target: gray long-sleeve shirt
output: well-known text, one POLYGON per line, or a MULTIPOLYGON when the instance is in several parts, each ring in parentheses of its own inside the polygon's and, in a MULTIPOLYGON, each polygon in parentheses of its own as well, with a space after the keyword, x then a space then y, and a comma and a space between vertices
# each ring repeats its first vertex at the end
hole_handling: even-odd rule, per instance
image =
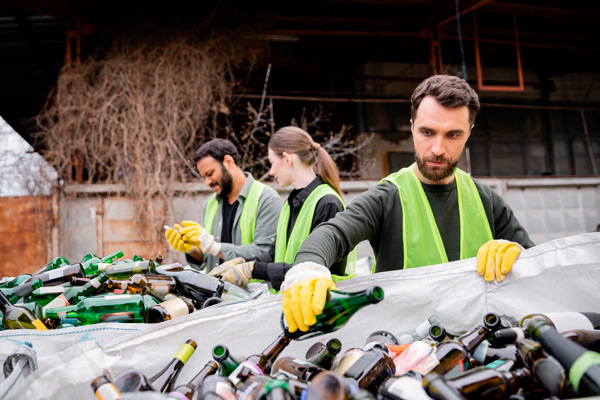
MULTIPOLYGON (((247 179, 236 200, 240 203, 235 213, 232 231, 232 243, 221 243, 221 252, 224 259, 204 253, 204 261, 199 265, 197 260, 186 254, 186 259, 191 266, 197 269, 207 268, 207 273, 222 262, 238 257, 252 258, 268 251, 275 238, 277 222, 283 202, 280 197, 274 189, 267 187, 263 190, 259 198, 253 242, 243 246, 241 238, 240 218, 244 203, 255 180, 250 174, 246 172, 247 179)), ((212 229, 216 242, 221 242, 222 233, 223 207, 223 198, 217 195, 218 207, 212 229)), ((203 207, 203 216, 206 212, 207 201, 203 207)))
MULTIPOLYGON (((295 258, 295 264, 307 261, 315 262, 329 267, 336 260, 344 256, 360 242, 368 239, 376 256, 376 272, 402 269, 404 252, 402 239, 403 229, 402 207, 397 187, 389 182, 383 181, 360 195, 344 211, 339 213, 333 218, 317 227, 304 242, 295 258)), ((441 235, 449 261, 459 260, 460 248, 460 231, 456 182, 445 185, 423 185, 441 235)), ((490 226, 493 238, 514 241, 526 248, 534 246, 526 231, 520 224, 511 209, 500 196, 487 185, 474 179, 475 184, 481 198, 490 226)))

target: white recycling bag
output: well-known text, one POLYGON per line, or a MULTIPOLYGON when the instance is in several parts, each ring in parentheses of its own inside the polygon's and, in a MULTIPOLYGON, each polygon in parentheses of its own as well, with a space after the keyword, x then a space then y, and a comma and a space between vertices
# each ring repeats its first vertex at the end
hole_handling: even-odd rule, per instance
MULTIPOLYGON (((437 314, 449 332, 458 333, 472 329, 481 324, 483 315, 488 312, 503 314, 519 319, 530 312, 582 311, 600 312, 600 233, 588 233, 550 241, 522 252, 503 282, 485 282, 477 272, 475 258, 438 265, 364 276, 336 283, 339 289, 345 291, 358 291, 375 284, 384 288, 385 298, 380 303, 368 306, 356 313, 343 328, 334 333, 302 341, 293 341, 281 354, 303 358, 308 348, 317 341, 336 337, 342 341, 342 351, 352 347, 361 347, 369 334, 377 330, 386 330, 396 335, 411 331, 431 314, 437 314)), ((187 339, 194 339, 199 346, 179 375, 178 383, 187 383, 211 358, 211 349, 218 344, 226 345, 233 355, 246 356, 262 351, 281 334, 281 294, 233 304, 223 303, 174 320, 155 325, 103 324, 45 332, 0 332, 0 355, 4 357, 21 342, 29 342, 38 354, 38 370, 16 384, 8 393, 0 394, 4 399, 95 399, 90 383, 102 373, 113 379, 132 368, 151 376, 168 362, 187 339)))

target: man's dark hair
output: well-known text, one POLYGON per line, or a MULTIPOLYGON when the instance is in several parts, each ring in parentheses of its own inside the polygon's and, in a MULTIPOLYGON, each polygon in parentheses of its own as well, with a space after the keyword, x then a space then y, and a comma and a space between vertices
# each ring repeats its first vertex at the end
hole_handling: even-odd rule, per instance
POLYGON ((459 77, 447 75, 435 75, 423 80, 414 91, 411 97, 411 120, 416 120, 417 111, 423 98, 427 96, 433 96, 437 102, 445 107, 452 108, 466 106, 469 110, 469 118, 470 126, 473 126, 477 113, 480 108, 479 98, 477 94, 466 81, 459 77))
POLYGON ((194 155, 194 162, 197 162, 201 159, 207 156, 210 156, 222 163, 226 155, 230 155, 238 166, 240 165, 240 156, 234 144, 228 140, 222 139, 213 139, 208 142, 204 143, 199 149, 197 149, 194 155))

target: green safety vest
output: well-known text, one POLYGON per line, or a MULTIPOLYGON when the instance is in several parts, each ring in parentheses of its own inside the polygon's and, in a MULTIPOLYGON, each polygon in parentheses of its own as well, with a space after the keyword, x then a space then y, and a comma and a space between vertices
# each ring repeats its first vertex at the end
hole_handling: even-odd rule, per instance
MULTIPOLYGON (((430 205, 420 181, 410 166, 384 178, 398 187, 402 207, 403 221, 403 227, 404 269, 437 264, 448 262, 447 255, 430 205)), ((476 256, 479 249, 482 245, 493 238, 490 227, 479 193, 470 175, 456 167, 454 175, 456 182, 458 198, 460 229, 460 260, 476 256)))
MULTIPOLYGON (((240 228, 242 243, 243 245, 247 245, 253 242, 254 232, 256 225, 257 210, 260 197, 262 192, 267 186, 260 182, 255 180, 252 184, 243 205, 240 217, 240 228)), ((206 231, 212 234, 212 229, 218 208, 218 202, 214 193, 208 200, 206 209, 203 220, 203 225, 206 231)))
MULTIPOLYGON (((334 195, 341 201, 345 208, 343 200, 335 190, 327 184, 321 184, 314 189, 303 203, 300 211, 288 240, 287 235, 287 229, 290 216, 290 209, 289 202, 285 202, 280 213, 277 226, 275 248, 274 262, 284 262, 288 264, 293 264, 296 255, 301 245, 310 233, 316 206, 320 199, 327 195, 334 195)), ((356 254, 356 248, 347 257, 347 262, 345 271, 343 276, 332 275, 333 280, 337 281, 350 278, 355 276, 356 254)))

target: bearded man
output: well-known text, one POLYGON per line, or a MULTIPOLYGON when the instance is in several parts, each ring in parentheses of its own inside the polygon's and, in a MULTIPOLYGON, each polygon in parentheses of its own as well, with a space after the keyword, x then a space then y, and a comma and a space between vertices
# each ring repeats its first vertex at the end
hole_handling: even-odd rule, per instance
POLYGON ((283 295, 283 310, 291 332, 299 329, 305 332, 322 310, 328 290, 334 287, 328 268, 337 260, 342 258, 363 240, 369 240, 375 254, 374 272, 411 268, 443 263, 477 256, 477 270, 488 282, 495 279, 502 281, 522 249, 534 245, 508 205, 487 185, 473 178, 456 167, 474 125, 475 118, 480 106, 478 95, 463 79, 453 76, 437 75, 425 79, 414 91, 411 97, 411 128, 414 145, 415 163, 386 177, 377 185, 354 199, 347 209, 316 228, 305 241, 297 253, 294 265, 287 273, 281 288, 283 295))
POLYGON ((240 156, 235 146, 230 141, 222 139, 214 139, 200 146, 194 156, 197 168, 206 185, 215 193, 204 203, 202 224, 189 220, 185 220, 166 231, 165 236, 169 244, 173 249, 186 253, 186 259, 192 267, 208 272, 224 261, 239 257, 251 258, 267 252, 275 238, 277 222, 283 202, 274 189, 254 179, 251 174, 242 170, 240 166, 240 156))

